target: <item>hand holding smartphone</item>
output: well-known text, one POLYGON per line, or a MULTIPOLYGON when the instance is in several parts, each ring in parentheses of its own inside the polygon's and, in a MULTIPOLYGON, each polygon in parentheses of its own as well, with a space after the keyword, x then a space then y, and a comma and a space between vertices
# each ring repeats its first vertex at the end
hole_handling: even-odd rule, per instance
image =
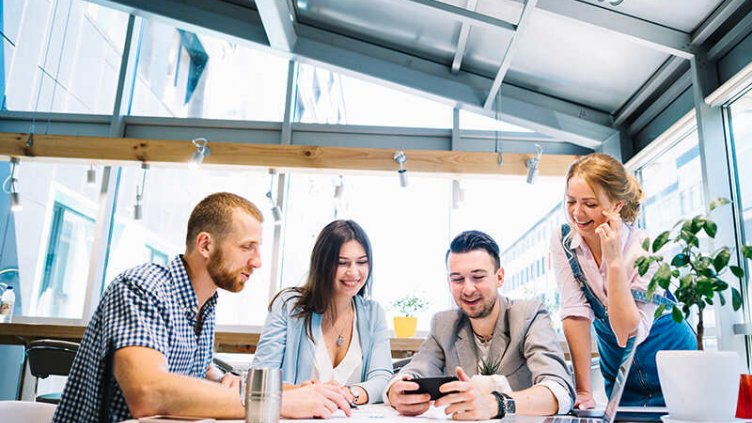
POLYGON ((458 377, 449 376, 445 377, 437 377, 419 378, 408 380, 418 384, 419 386, 418 390, 409 391, 405 391, 405 394, 412 394, 429 393, 431 400, 435 400, 448 393, 439 391, 440 386, 446 383, 459 380, 456 378, 458 377))

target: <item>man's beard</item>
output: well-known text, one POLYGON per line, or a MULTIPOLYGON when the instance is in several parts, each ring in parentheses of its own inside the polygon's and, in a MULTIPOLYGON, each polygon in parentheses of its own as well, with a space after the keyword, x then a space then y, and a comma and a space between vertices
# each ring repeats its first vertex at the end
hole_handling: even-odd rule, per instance
MULTIPOLYGON (((230 292, 240 292, 244 287, 245 283, 240 280, 240 274, 243 269, 229 270, 224 266, 222 250, 221 248, 217 248, 210 256, 207 265, 207 270, 215 285, 220 288, 230 292)), ((248 274, 252 273, 249 269, 248 274)))
POLYGON ((470 315, 467 311, 463 310, 468 317, 472 319, 480 319, 484 318, 488 316, 493 312, 494 308, 497 298, 494 297, 487 302, 483 304, 483 307, 474 314, 470 315))

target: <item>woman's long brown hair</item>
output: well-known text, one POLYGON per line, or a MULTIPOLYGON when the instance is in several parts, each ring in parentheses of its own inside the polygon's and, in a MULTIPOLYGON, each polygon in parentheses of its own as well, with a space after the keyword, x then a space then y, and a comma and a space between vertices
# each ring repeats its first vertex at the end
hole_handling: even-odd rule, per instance
MULTIPOLYGON (((349 241, 354 240, 361 244, 367 256, 369 270, 366 282, 357 295, 363 296, 370 291, 370 286, 372 282, 372 252, 369 239, 362 227, 352 220, 335 220, 323 228, 316 241, 312 251, 309 272, 304 286, 287 288, 276 294, 270 303, 269 311, 279 296, 289 292, 293 294, 284 303, 295 299, 292 317, 304 319, 306 334, 313 342, 312 325, 312 318, 314 313, 323 314, 331 307, 331 303, 334 293, 334 281, 339 260, 339 255, 342 245, 349 241)), ((337 318, 333 314, 332 318, 337 318)))

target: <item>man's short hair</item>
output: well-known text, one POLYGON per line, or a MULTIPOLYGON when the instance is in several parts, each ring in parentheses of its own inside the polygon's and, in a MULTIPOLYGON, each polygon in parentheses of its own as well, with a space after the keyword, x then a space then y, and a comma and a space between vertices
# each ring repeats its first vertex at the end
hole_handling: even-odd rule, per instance
POLYGON ((498 244, 494 241, 492 237, 483 232, 475 230, 463 232, 455 237, 450 244, 450 246, 446 253, 445 260, 446 261, 450 253, 458 254, 459 253, 465 253, 480 249, 484 250, 493 258, 496 270, 500 269, 500 253, 498 244))
POLYGON ((186 250, 191 252, 194 246, 195 240, 199 233, 206 232, 216 239, 222 239, 232 230, 233 213, 236 209, 242 212, 249 214, 260 222, 263 222, 263 216, 260 210, 250 201, 240 196, 231 193, 221 192, 209 195, 196 205, 191 214, 188 223, 186 241, 186 250))

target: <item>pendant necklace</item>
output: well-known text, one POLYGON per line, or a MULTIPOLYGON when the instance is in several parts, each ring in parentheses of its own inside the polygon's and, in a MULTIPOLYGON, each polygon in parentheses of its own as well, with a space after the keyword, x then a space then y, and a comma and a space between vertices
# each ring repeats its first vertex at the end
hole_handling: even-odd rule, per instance
POLYGON ((338 336, 336 340, 336 345, 337 347, 341 347, 344 343, 345 340, 343 334, 346 330, 347 326, 341 331, 339 331, 332 321, 332 325, 337 332, 338 336))

